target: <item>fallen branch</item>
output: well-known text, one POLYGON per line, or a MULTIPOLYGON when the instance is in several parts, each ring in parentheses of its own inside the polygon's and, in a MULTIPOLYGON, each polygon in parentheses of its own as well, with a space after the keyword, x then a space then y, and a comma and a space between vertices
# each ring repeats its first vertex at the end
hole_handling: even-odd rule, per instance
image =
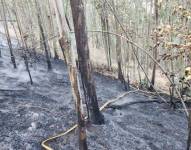
POLYGON ((150 100, 146 101, 140 101, 130 102, 123 105, 110 105, 105 108, 121 109, 123 108, 123 107, 137 104, 141 104, 152 103, 156 103, 161 104, 166 102, 163 101, 153 100, 150 100))

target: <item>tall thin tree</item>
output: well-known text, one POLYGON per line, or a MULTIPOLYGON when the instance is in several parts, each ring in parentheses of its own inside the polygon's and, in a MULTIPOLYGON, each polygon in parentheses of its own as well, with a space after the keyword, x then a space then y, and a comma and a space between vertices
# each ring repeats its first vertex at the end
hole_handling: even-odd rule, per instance
POLYGON ((77 49, 79 66, 81 77, 82 82, 84 89, 84 94, 89 106, 90 117, 91 121, 95 124, 103 124, 104 122, 104 118, 99 109, 97 98, 96 90, 94 81, 92 73, 92 68, 90 60, 89 52, 88 39, 86 28, 86 22, 84 10, 84 5, 82 0, 70 0, 70 3, 72 11, 73 20, 75 33, 77 49))
POLYGON ((70 32, 66 22, 67 22, 65 16, 63 8, 63 4, 62 0, 55 0, 53 4, 55 9, 57 20, 58 25, 59 29, 60 39, 60 44, 61 48, 65 50, 67 52, 68 56, 67 60, 70 79, 72 90, 73 98, 75 99, 76 103, 76 110, 78 118, 79 139, 79 149, 82 150, 87 150, 86 136, 86 132, 84 116, 83 111, 81 98, 80 93, 79 83, 77 73, 78 75, 77 70, 74 52, 74 50, 71 45, 71 41, 72 42, 68 34, 70 32))
MULTIPOLYGON (((158 4, 158 0, 154 0, 155 12, 155 27, 157 28, 159 24, 159 15, 158 4)), ((153 90, 154 87, 153 86, 155 85, 156 71, 156 63, 154 63, 152 74, 151 82, 150 89, 151 90, 153 90)), ((154 49, 154 52, 153 52, 155 60, 157 60, 158 50, 158 35, 156 32, 155 39, 155 43, 156 45, 154 49)))
POLYGON ((20 20, 18 16, 17 5, 14 1, 15 9, 15 15, 18 28, 21 39, 22 44, 22 48, 25 49, 21 52, 23 52, 23 57, 26 68, 26 70, 28 73, 30 80, 31 86, 33 83, 33 82, 31 74, 29 67, 28 58, 27 56, 28 46, 24 37, 24 35, 22 29, 20 20))
MULTIPOLYGON (((117 60, 118 74, 118 78, 124 85, 125 90, 128 90, 128 88, 127 84, 125 80, 125 78, 123 74, 122 67, 122 44, 121 37, 117 36, 116 37, 116 56, 117 60)), ((121 30, 120 26, 115 17, 114 16, 115 20, 115 23, 116 33, 121 34, 121 30)), ((113 1, 113 6, 115 10, 115 12, 119 14, 118 6, 118 2, 113 1)), ((119 16, 121 16, 120 14, 119 16)))
POLYGON ((12 40, 11 42, 10 34, 8 26, 6 14, 5 7, 5 1, 3 0, 1 0, 2 8, 2 17, 4 21, 4 27, 6 34, 7 42, 9 47, 11 58, 12 63, 14 68, 17 68, 14 54, 13 53, 12 40))
POLYGON ((48 70, 51 70, 52 69, 51 60, 50 62, 50 57, 49 52, 50 54, 50 48, 47 40, 47 36, 44 34, 46 34, 44 30, 42 19, 41 17, 42 17, 41 13, 41 9, 37 0, 35 0, 35 2, 37 10, 38 23, 40 31, 44 46, 46 59, 48 68, 48 70))

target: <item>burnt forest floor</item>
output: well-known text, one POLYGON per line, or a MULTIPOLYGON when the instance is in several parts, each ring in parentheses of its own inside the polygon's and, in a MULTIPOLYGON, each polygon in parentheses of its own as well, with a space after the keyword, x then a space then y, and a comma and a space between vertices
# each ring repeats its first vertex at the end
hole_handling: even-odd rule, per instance
MULTIPOLYGON (((52 60, 53 70, 48 72, 45 61, 42 60, 30 67, 32 76, 34 81, 34 85, 30 85, 29 79, 22 58, 17 58, 16 60, 18 68, 14 70, 10 61, 9 55, 6 51, 2 51, 2 56, 0 59, 0 150, 38 150, 42 149, 40 145, 41 141, 52 135, 64 131, 73 125, 76 121, 75 104, 71 94, 70 83, 68 77, 67 68, 62 60, 52 60)), ((157 97, 149 95, 147 96, 137 92, 136 93, 132 93, 124 97, 120 100, 114 103, 112 108, 107 108, 103 113, 105 117, 105 124, 100 126, 90 125, 87 131, 88 146, 90 150, 175 150, 185 150, 186 146, 187 130, 187 120, 184 113, 179 109, 174 110, 164 103, 153 102, 149 103, 148 101, 159 100, 157 97)), ((101 105, 109 99, 113 98, 124 92, 123 87, 119 81, 95 73, 94 75, 99 103, 101 105)), ((56 150, 78 150, 78 140, 77 133, 76 131, 49 144, 50 146, 56 150)))

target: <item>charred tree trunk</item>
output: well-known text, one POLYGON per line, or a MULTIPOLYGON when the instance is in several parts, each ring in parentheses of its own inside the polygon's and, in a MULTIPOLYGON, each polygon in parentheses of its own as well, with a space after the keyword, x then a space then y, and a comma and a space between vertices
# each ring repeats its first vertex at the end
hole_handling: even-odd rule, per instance
POLYGON ((40 12, 41 10, 40 11, 40 6, 38 4, 37 0, 35 0, 35 2, 37 10, 38 23, 42 39, 44 46, 46 59, 48 68, 48 70, 51 70, 52 69, 52 65, 51 64, 49 52, 50 52, 48 43, 47 38, 45 34, 41 18, 40 12))
MULTIPOLYGON (((151 82, 150 89, 150 90, 154 90, 155 81, 156 73, 156 63, 154 63, 152 74, 151 82)), ((155 7, 155 23, 157 29, 159 23, 159 19, 158 4, 158 0, 156 0, 154 1, 155 5, 154 3, 155 7)), ((155 39, 156 45, 154 49, 154 56, 155 60, 157 60, 158 50, 158 34, 156 33, 155 39)))
POLYGON ((65 55, 66 51, 66 49, 62 46, 61 45, 65 44, 64 43, 64 40, 62 36, 59 40, 59 46, 60 44, 61 50, 63 55, 64 61, 67 65, 68 62, 66 61, 68 61, 66 57, 66 53, 65 55))
MULTIPOLYGON (((70 54, 70 55, 68 56, 72 58, 68 58, 68 67, 70 80, 72 89, 73 97, 75 99, 76 103, 76 110, 78 118, 78 122, 79 136, 79 150, 88 150, 86 139, 86 130, 84 116, 82 111, 81 100, 79 88, 78 81, 77 72, 77 68, 74 61, 72 57, 75 57, 70 54)), ((67 40, 63 37, 59 40, 61 48, 67 50, 68 48, 68 51, 70 46, 71 48, 71 46, 67 40)))
POLYGON ((102 34, 104 42, 104 47, 107 61, 108 69, 111 70, 112 63, 111 60, 111 52, 110 39, 110 35, 104 31, 108 31, 109 33, 109 28, 108 13, 106 8, 106 4, 104 1, 101 12, 101 18, 100 16, 101 20, 102 28, 103 33, 102 34))
POLYGON ((28 73, 30 80, 31 86, 33 83, 32 76, 31 75, 29 67, 28 59, 26 53, 24 52, 23 58, 25 63, 26 69, 26 70, 28 73))
POLYGON ((83 0, 70 0, 71 7, 72 11, 74 27, 76 40, 77 50, 78 55, 79 67, 80 70, 82 83, 84 87, 84 94, 89 106, 90 116, 91 121, 95 124, 103 124, 104 122, 104 118, 99 109, 96 92, 93 76, 92 78, 92 70, 89 55, 89 50, 87 33, 86 28, 86 23, 84 11, 84 5, 82 1, 83 0))
MULTIPOLYGON (((54 35, 54 32, 55 30, 54 31, 55 25, 53 21, 53 16, 51 16, 55 14, 52 13, 52 10, 50 4, 50 0, 48 0, 48 5, 50 16, 49 14, 48 18, 50 29, 51 34, 54 35)), ((57 52, 57 48, 56 39, 53 39, 52 42, 54 54, 54 59, 59 59, 59 56, 57 52)))
MULTIPOLYGON (((63 35, 67 33, 66 32, 65 30, 67 29, 64 29, 67 23, 67 20, 66 22, 64 21, 65 17, 65 15, 64 10, 59 10, 64 8, 62 8, 62 6, 64 4, 61 4, 61 5, 58 3, 62 3, 60 0, 58 0, 54 3, 53 4, 55 8, 55 11, 56 15, 55 15, 57 19, 57 23, 60 35, 59 44, 61 48, 61 49, 65 63, 67 64, 68 63, 67 56, 68 58, 67 51, 68 50, 66 47, 66 49, 62 46, 61 45, 66 44, 64 43, 65 41, 64 37, 67 35, 63 35), (58 6, 60 5, 60 7, 58 6)), ((52 2, 51 0, 50 2, 52 2)))
POLYGON ((54 59, 58 60, 59 58, 59 56, 57 52, 57 45, 55 41, 53 41, 54 54, 54 59))
POLYGON ((23 34, 21 27, 21 23, 18 17, 18 15, 16 3, 14 3, 15 7, 15 15, 18 28, 22 43, 24 49, 23 52, 23 57, 26 68, 26 70, 28 73, 30 80, 31 86, 33 83, 33 82, 30 70, 29 68, 27 54, 26 55, 28 48, 28 47, 23 34))
MULTIPOLYGON (((72 52, 68 52, 71 53, 67 56, 70 57, 66 60, 68 60, 68 67, 70 80, 72 89, 73 97, 75 99, 76 103, 76 110, 78 118, 78 122, 79 136, 79 150, 88 150, 86 139, 86 132, 85 121, 84 116, 82 110, 81 100, 78 82, 77 72, 77 68, 75 63, 74 56, 73 57, 72 52)), ((62 49, 66 50, 70 50, 72 51, 70 42, 64 37, 62 37, 59 41, 61 48, 62 49)))
MULTIPOLYGON (((125 90, 128 90, 128 87, 123 74, 122 67, 122 58, 121 51, 122 53, 121 49, 121 45, 122 41, 121 42, 121 37, 117 36, 116 37, 116 55, 117 59, 118 73, 118 78, 124 86, 125 90)), ((115 23, 116 33, 121 34, 120 26, 115 17, 115 23)), ((115 5, 115 1, 113 1, 113 6, 116 12, 119 12, 117 6, 118 2, 117 4, 117 1, 115 5)))
POLYGON ((81 111, 81 99, 78 87, 77 72, 77 71, 76 67, 70 67, 70 79, 72 87, 74 97, 76 100, 76 109, 78 117, 78 121, 79 135, 79 150, 86 150, 88 149, 86 139, 86 131, 84 117, 82 112, 81 111))
POLYGON ((121 52, 121 39, 122 38, 118 37, 116 39, 116 50, 117 58, 118 72, 118 78, 123 85, 124 85, 124 89, 126 90, 130 89, 128 87, 128 83, 126 83, 122 70, 122 66, 121 61, 122 61, 121 52))
POLYGON ((67 60, 69 73, 72 90, 73 98, 75 99, 76 103, 76 110, 78 118, 79 139, 79 149, 82 150, 86 150, 88 149, 86 139, 86 130, 84 117, 83 112, 82 103, 80 95, 79 80, 78 81, 77 69, 76 65, 74 52, 71 45, 71 41, 68 34, 69 32, 69 28, 65 25, 67 24, 65 18, 63 7, 63 3, 62 0, 55 0, 53 4, 54 4, 59 29, 60 37, 61 37, 59 41, 62 50, 63 48, 68 55, 67 60))
POLYGON ((14 53, 13 55, 13 51, 12 42, 11 42, 9 30, 7 20, 5 10, 5 1, 3 0, 1 0, 2 8, 2 15, 4 22, 4 27, 6 34, 7 42, 9 47, 11 58, 12 63, 14 68, 17 68, 14 53))
POLYGON ((116 51, 117 57, 118 71, 118 78, 121 82, 124 78, 123 77, 122 69, 121 60, 122 59, 121 56, 121 38, 120 37, 116 37, 116 51))

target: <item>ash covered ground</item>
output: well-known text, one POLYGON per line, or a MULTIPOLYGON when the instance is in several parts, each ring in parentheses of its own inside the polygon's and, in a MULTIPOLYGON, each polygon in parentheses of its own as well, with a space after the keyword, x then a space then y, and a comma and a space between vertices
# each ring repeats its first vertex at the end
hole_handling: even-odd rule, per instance
MULTIPOLYGON (((70 85, 68 78, 67 68, 61 60, 56 61, 52 61, 54 69, 48 73, 45 61, 41 61, 31 67, 31 73, 34 81, 34 85, 30 85, 29 79, 22 58, 16 58, 18 69, 13 69, 7 50, 2 50, 2 58, 0 58, 0 136, 0 150, 40 150, 42 149, 40 145, 41 141, 52 135, 64 131, 76 122, 76 115, 74 107, 74 101, 71 94, 70 85)), ((131 93, 112 105, 117 109, 109 108, 103 113, 105 117, 105 124, 100 126, 91 125, 87 130, 88 140, 88 145, 90 150, 185 150, 186 146, 187 132, 187 120, 184 113, 179 110, 172 110, 167 104, 154 102, 150 103, 138 103, 132 104, 132 102, 155 100, 158 98, 151 96, 145 96, 140 93, 131 93)), ((97 89, 97 93, 100 105, 106 101, 124 92, 123 87, 120 82, 98 74, 94 74, 95 81, 97 89)), ((78 150, 78 145, 77 130, 66 137, 59 139, 49 144, 55 150, 78 150)))

